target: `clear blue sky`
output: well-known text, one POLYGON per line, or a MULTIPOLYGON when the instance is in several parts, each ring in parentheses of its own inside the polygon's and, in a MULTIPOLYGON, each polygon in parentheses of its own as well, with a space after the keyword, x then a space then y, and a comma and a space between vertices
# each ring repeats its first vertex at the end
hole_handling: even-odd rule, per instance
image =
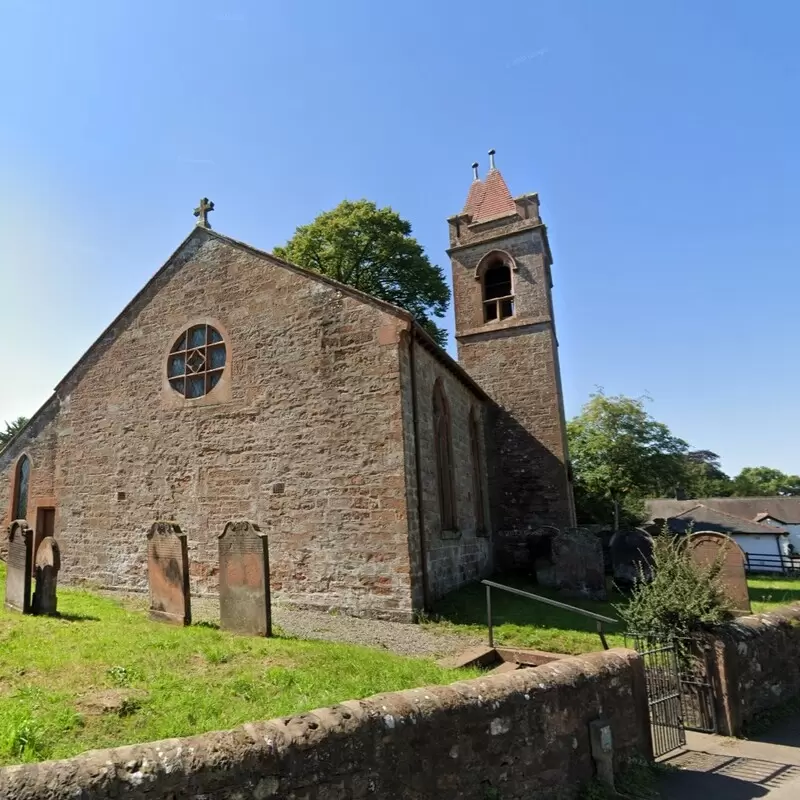
POLYGON ((285 241, 295 228, 344 198, 367 197, 406 216, 433 260, 446 265, 447 217, 461 209, 470 182, 470 163, 492 147, 513 193, 539 191, 554 253, 555 295, 567 413, 572 416, 598 384, 610 393, 653 396, 651 411, 695 446, 716 450, 729 472, 760 463, 800 473, 797 403, 800 381, 794 344, 800 295, 800 103, 800 4, 792 2, 565 2, 434 2, 430 0, 269 2, 0 0, 0 341, 0 420, 35 411, 65 372, 190 231, 197 198, 207 194, 218 206, 211 223, 222 232, 267 249, 285 241))

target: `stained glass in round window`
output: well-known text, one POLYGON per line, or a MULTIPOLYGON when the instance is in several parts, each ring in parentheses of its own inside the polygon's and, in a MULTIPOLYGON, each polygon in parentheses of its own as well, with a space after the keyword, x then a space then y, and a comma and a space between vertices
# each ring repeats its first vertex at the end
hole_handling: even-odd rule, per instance
POLYGON ((213 326, 203 324, 192 327, 180 336, 173 346, 168 357, 167 373, 170 386, 179 394, 188 399, 196 399, 209 393, 218 383, 224 371, 226 360, 226 347, 221 335, 213 326))

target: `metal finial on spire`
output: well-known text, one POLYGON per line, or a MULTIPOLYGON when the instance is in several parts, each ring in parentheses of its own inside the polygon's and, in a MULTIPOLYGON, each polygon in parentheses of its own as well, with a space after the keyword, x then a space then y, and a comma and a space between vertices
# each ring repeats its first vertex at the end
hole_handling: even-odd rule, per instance
POLYGON ((208 221, 208 213, 214 210, 214 203, 207 198, 202 198, 198 207, 194 211, 194 216, 198 218, 197 226, 210 229, 210 225, 208 221))
POLYGON ((489 158, 490 170, 495 170, 495 156, 496 150, 493 148, 488 151, 489 158))
POLYGON ((479 165, 477 161, 472 163, 473 174, 473 178, 475 181, 479 180, 479 176, 478 171, 479 165))

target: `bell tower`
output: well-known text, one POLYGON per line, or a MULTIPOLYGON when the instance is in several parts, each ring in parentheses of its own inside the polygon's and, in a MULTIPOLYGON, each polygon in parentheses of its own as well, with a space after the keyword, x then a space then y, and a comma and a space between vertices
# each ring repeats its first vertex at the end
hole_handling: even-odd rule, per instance
POLYGON ((463 211, 448 220, 449 226, 456 328, 459 361, 496 402, 490 431, 492 520, 499 551, 539 525, 574 526, 575 514, 568 465, 566 430, 552 299, 551 255, 546 228, 540 217, 538 195, 534 193, 513 197, 495 163, 495 150, 489 150, 489 170, 484 179, 479 178, 478 163, 473 164, 473 179, 463 211))

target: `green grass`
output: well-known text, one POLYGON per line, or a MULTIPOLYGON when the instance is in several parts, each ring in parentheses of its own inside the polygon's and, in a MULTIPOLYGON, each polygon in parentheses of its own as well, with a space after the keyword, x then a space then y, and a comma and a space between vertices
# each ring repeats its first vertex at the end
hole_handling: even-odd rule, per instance
POLYGON ((753 611, 757 613, 769 610, 773 608, 800 602, 800 579, 761 577, 748 578, 749 593, 753 611))
MULTIPOLYGON (((496 643, 570 654, 574 654, 602 649, 595 620, 498 590, 492 590, 492 612, 496 643)), ((446 596, 436 607, 433 624, 446 630, 467 632, 485 638, 487 629, 485 587, 478 583, 474 583, 446 596)), ((625 601, 622 595, 614 595, 606 602, 566 598, 555 591, 538 585, 528 578, 504 576, 497 579, 500 583, 583 608, 615 619, 619 617, 612 604, 625 601)), ((623 646, 622 626, 604 625, 609 646, 623 646)))
MULTIPOLYGON (((497 590, 492 591, 492 601, 496 643, 568 654, 577 654, 603 649, 594 620, 497 590)), ((447 631, 468 633, 485 638, 487 629, 486 616, 485 587, 476 582, 445 597, 438 605, 429 625, 447 631)), ((757 578, 748 579, 753 612, 759 612, 800 601, 800 580, 787 578, 757 578)), ((586 609, 619 620, 619 612, 613 607, 625 602, 625 597, 614 592, 606 602, 565 598, 556 591, 538 585, 530 579, 506 576, 498 578, 498 582, 586 609)), ((624 645, 623 626, 605 625, 607 641, 611 647, 624 645)))
MULTIPOLYGON (((84 750, 225 729, 245 722, 283 716, 377 693, 422 685, 448 683, 477 673, 442 669, 430 660, 405 658, 364 647, 278 637, 269 639, 231 635, 206 624, 180 628, 149 621, 145 614, 124 609, 114 601, 82 590, 59 590, 60 618, 26 616, 0 610, 0 764, 68 757, 84 750), (119 713, 87 713, 84 708, 85 699, 119 688, 139 690, 119 713)), ((0 564, 0 592, 4 593, 5 566, 0 564)))

